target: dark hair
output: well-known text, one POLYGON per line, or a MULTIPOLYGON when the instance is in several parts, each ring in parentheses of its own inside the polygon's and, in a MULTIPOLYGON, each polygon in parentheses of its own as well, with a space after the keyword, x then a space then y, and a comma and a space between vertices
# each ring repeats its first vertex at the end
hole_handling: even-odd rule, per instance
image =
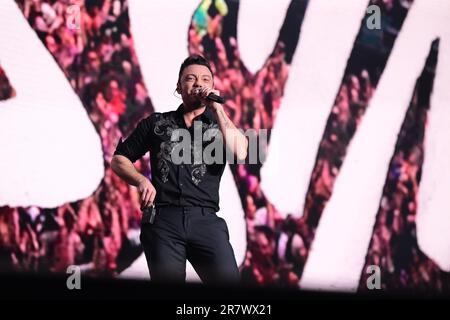
POLYGON ((193 54, 195 55, 191 55, 184 60, 180 67, 178 80, 177 83, 179 83, 181 78, 182 72, 183 74, 184 69, 191 65, 202 65, 207 67, 214 77, 209 61, 202 56, 197 54, 193 54))

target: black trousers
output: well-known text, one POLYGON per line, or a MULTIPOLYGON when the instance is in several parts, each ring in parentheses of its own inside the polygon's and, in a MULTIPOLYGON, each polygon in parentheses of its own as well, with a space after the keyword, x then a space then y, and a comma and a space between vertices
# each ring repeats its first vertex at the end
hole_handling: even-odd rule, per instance
POLYGON ((157 282, 185 282, 186 274, 186 259, 188 259, 204 284, 224 284, 231 285, 239 283, 239 273, 233 250, 229 241, 229 233, 225 220, 217 216, 214 209, 199 207, 156 207, 156 216, 153 223, 142 221, 140 240, 144 248, 150 274, 151 280, 157 282))

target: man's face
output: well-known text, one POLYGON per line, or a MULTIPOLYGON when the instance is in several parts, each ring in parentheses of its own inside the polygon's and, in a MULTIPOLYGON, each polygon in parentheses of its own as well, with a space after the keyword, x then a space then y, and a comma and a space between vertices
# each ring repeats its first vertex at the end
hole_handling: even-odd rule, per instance
POLYGON ((194 95, 194 90, 203 87, 213 88, 213 77, 211 73, 207 67, 202 65, 190 65, 183 70, 180 80, 179 85, 179 91, 185 104, 192 105, 200 104, 200 101, 198 97, 194 95))

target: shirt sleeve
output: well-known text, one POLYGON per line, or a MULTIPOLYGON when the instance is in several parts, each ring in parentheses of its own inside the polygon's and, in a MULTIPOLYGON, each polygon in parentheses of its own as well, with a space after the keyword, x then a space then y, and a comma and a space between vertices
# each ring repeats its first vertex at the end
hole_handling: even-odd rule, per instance
POLYGON ((137 126, 134 130, 123 142, 121 137, 115 150, 114 155, 121 155, 126 157, 133 163, 144 156, 150 149, 152 134, 151 136, 154 120, 154 113, 148 117, 140 121, 137 126))

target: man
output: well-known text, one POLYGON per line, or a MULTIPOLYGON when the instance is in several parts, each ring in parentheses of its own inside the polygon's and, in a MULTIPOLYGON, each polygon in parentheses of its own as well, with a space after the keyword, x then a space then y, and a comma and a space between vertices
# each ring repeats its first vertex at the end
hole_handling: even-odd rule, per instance
POLYGON ((221 161, 214 163, 194 160, 199 158, 194 153, 203 152, 208 144, 200 141, 200 151, 195 148, 182 149, 181 154, 187 152, 191 161, 183 162, 174 161, 174 152, 180 145, 175 132, 181 129, 188 130, 192 139, 195 128, 201 128, 202 135, 209 130, 218 134, 213 137, 224 143, 222 155, 227 148, 238 161, 247 158, 248 140, 234 125, 224 111, 222 105, 209 99, 208 94, 220 95, 214 88, 214 78, 209 62, 198 54, 187 58, 180 67, 176 90, 181 96, 183 102, 175 112, 155 113, 140 122, 137 127, 124 142, 120 141, 111 163, 112 170, 128 183, 137 187, 140 195, 141 209, 145 210, 155 205, 155 215, 149 217, 144 213, 141 225, 141 237, 152 281, 162 282, 185 282, 186 259, 188 259, 205 284, 218 283, 238 283, 239 273, 230 242, 226 221, 215 214, 219 209, 219 183, 226 164, 225 157, 219 157, 221 161), (150 150, 152 181, 138 172, 132 164, 143 155, 150 150))

